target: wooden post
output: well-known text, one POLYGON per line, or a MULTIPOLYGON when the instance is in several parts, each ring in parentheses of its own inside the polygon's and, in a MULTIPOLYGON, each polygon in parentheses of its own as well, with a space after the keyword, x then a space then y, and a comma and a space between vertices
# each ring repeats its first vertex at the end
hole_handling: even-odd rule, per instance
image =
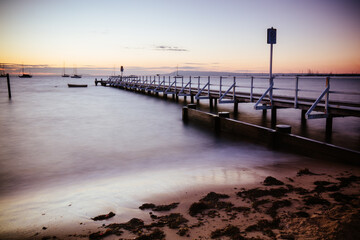
POLYGON ((11 99, 11 92, 10 79, 9 74, 6 74, 7 80, 8 94, 9 99, 11 99))
POLYGON ((303 109, 301 111, 301 126, 307 125, 306 124, 306 113, 307 111, 303 109))
POLYGON ((183 110, 182 113, 182 120, 185 122, 189 121, 188 120, 188 108, 189 107, 185 106, 181 109, 183 110))
POLYGON ((333 118, 332 116, 328 116, 326 119, 326 128, 325 141, 329 143, 331 143, 332 133, 333 118))
POLYGON ((277 111, 276 107, 273 106, 271 110, 271 128, 275 129, 274 128, 276 127, 277 115, 277 111))
POLYGON ((234 101, 234 113, 238 113, 238 103, 236 99, 234 101))
POLYGON ((220 117, 226 118, 230 118, 230 113, 228 112, 219 112, 218 115, 220 117))
POLYGON ((286 125, 280 124, 281 125, 276 125, 276 131, 279 132, 289 134, 291 134, 291 127, 290 125, 286 125))

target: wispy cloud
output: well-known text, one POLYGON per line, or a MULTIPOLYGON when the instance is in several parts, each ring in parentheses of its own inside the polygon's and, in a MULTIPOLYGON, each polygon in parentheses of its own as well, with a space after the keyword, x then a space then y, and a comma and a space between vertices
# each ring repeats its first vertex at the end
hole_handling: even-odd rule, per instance
POLYGON ((181 48, 174 46, 158 45, 160 46, 155 46, 156 51, 157 50, 164 51, 188 51, 187 49, 181 48))

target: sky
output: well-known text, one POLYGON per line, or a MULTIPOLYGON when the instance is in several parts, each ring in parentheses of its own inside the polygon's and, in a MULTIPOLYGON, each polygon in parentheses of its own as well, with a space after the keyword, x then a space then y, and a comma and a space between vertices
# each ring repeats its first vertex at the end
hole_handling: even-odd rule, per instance
POLYGON ((309 72, 330 73, 360 73, 360 0, 354 0, 126 0, 0 0, 0 62, 10 71, 18 73, 22 64, 34 74, 61 74, 64 63, 70 75, 76 65, 79 74, 112 74, 115 69, 118 74, 120 66, 124 66, 126 74, 152 74, 173 72, 177 69, 187 71, 258 72, 264 73, 269 72, 270 46, 266 41, 267 28, 273 27, 277 29, 277 42, 273 47, 273 73, 305 73, 309 72))

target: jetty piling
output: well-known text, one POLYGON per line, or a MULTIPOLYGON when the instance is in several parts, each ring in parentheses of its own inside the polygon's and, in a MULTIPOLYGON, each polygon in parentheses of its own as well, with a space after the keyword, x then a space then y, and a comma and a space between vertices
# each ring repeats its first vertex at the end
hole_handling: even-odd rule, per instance
POLYGON ((6 74, 7 82, 8 93, 8 97, 10 100, 12 96, 11 95, 11 91, 10 78, 8 73, 6 74))

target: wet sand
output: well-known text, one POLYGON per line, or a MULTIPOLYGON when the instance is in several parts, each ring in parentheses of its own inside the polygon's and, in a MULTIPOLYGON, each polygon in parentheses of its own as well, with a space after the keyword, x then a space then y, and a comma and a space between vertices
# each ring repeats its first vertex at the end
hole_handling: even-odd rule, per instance
POLYGON ((189 189, 176 195, 170 194, 152 195, 143 200, 143 204, 139 205, 137 209, 133 209, 133 214, 129 213, 126 221, 119 221, 121 213, 107 212, 74 226, 65 229, 47 228, 37 232, 31 239, 199 239, 358 239, 360 228, 360 168, 355 166, 332 164, 327 165, 319 165, 299 166, 289 171, 282 172, 280 167, 274 167, 271 172, 271 176, 259 176, 254 183, 222 186, 209 186, 198 189, 189 189))

